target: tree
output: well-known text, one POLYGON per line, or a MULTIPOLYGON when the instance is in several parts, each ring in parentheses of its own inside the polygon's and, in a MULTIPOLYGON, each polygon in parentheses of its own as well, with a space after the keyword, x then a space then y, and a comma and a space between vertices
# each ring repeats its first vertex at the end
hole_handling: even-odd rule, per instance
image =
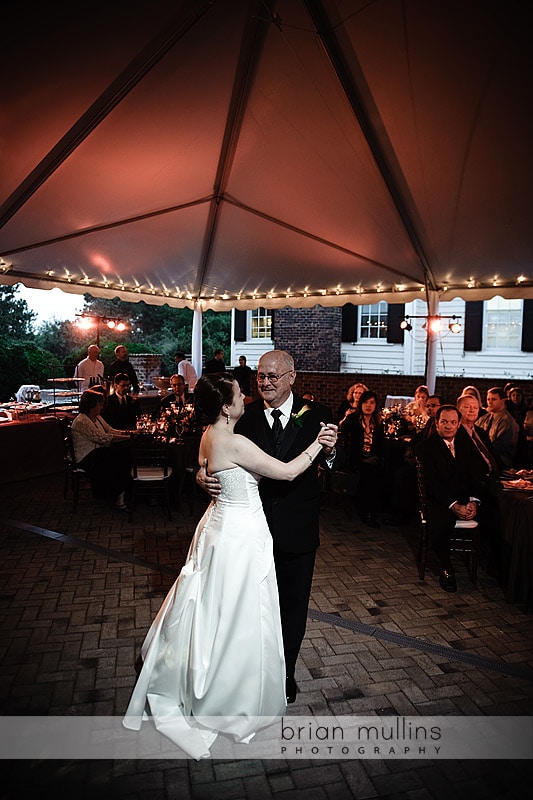
POLYGON ((36 314, 30 310, 25 300, 16 296, 20 288, 17 285, 13 286, 2 286, 0 288, 0 330, 4 335, 14 337, 18 339, 25 338, 33 335, 33 324, 36 318, 36 314))

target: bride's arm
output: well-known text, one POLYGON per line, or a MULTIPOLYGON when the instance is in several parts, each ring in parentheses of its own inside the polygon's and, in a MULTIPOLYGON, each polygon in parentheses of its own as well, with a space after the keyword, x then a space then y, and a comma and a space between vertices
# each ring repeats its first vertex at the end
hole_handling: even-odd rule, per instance
POLYGON ((234 464, 240 466, 249 471, 259 475, 277 480, 293 480, 309 468, 316 458, 322 451, 322 446, 318 440, 320 435, 301 453, 297 457, 286 463, 267 454, 251 441, 242 435, 236 434, 231 439, 231 451, 227 456, 234 464))

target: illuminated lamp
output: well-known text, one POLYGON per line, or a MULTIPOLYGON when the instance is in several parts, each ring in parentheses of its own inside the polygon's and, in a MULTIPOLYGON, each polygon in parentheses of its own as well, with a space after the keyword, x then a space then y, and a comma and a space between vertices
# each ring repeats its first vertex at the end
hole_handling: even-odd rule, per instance
POLYGON ((123 332, 125 329, 126 331, 126 325, 123 321, 119 321, 117 325, 117 330, 121 332, 123 332))
POLYGON ((428 320, 428 327, 430 332, 437 335, 441 330, 441 321, 440 317, 429 317, 428 320))
POLYGON ((448 327, 449 327, 450 332, 456 334, 460 333, 462 329, 461 323, 454 318, 456 317, 452 317, 452 321, 450 322, 448 327))
POLYGON ((407 318, 404 318, 400 323, 400 328, 403 330, 410 331, 412 330, 412 326, 409 322, 407 318))
POLYGON ((116 327, 116 323, 115 320, 108 320, 106 323, 106 324, 109 329, 113 329, 116 327))

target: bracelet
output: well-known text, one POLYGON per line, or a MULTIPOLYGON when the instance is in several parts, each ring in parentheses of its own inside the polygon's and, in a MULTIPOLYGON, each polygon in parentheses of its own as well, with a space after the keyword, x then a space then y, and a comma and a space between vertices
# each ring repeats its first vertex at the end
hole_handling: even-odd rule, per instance
POLYGON ((309 459, 311 464, 312 464, 314 460, 313 458, 307 450, 306 450, 302 452, 304 453, 303 454, 307 455, 307 456, 309 459))

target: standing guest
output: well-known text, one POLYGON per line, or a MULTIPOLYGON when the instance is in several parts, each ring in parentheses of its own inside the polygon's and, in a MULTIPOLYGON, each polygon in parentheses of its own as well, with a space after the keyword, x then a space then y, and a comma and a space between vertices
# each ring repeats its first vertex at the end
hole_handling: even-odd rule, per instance
POLYGON ((233 374, 238 382, 245 397, 251 397, 251 388, 252 370, 247 364, 246 356, 242 355, 239 358, 239 366, 233 370, 233 374))
POLYGON ((130 389, 130 379, 127 373, 117 373, 114 378, 113 391, 109 396, 102 414, 103 417, 110 426, 116 429, 126 431, 131 431, 136 429, 137 419, 141 412, 140 403, 132 398, 129 393, 130 389))
POLYGON ((159 411, 172 406, 183 408, 188 402, 184 378, 179 374, 175 374, 170 377, 170 387, 172 391, 160 400, 159 411))
POLYGON ((459 410, 454 405, 443 405, 436 412, 436 431, 417 447, 416 455, 421 461, 424 486, 426 498, 426 508, 428 528, 433 539, 433 545, 440 564, 439 584, 445 592, 455 592, 457 588, 454 570, 451 562, 450 541, 457 520, 474 520, 477 516, 482 489, 472 467, 472 446, 468 436, 463 431, 463 435, 458 435, 460 424, 459 410))
POLYGON ((341 427, 346 417, 355 412, 357 408, 360 396, 363 392, 368 391, 368 387, 362 383, 354 383, 349 389, 346 396, 346 400, 339 406, 337 413, 338 426, 341 427))
POLYGON ((370 527, 379 529, 380 525, 375 515, 378 509, 384 465, 385 445, 385 437, 376 393, 370 390, 361 393, 357 409, 354 413, 348 416, 342 427, 342 435, 347 469, 355 473, 359 473, 359 481, 356 497, 356 502, 362 521, 370 527))
POLYGON ((181 351, 175 352, 175 360, 177 367, 178 374, 182 376, 186 385, 186 389, 189 393, 193 393, 198 379, 196 371, 194 367, 186 358, 185 354, 181 351))
POLYGON ((205 365, 204 369, 203 374, 211 374, 225 372, 226 369, 224 361, 224 350, 220 349, 215 350, 214 357, 208 361, 205 365))
MULTIPOLYGON (((268 477, 260 482, 261 499, 274 544, 274 556, 279 596, 286 668, 286 695, 288 704, 296 700, 295 664, 305 632, 308 606, 313 574, 316 551, 319 545, 319 524, 320 484, 317 468, 310 464, 308 469, 292 483, 268 477)), ((323 423, 327 423, 321 436, 326 465, 331 467, 334 459, 337 432, 329 408, 316 403, 309 405, 291 391, 296 377, 293 358, 286 351, 274 350, 261 356, 256 377, 260 399, 246 405, 245 412, 235 431, 245 436, 267 453, 287 462, 314 440, 323 423)), ((197 474, 197 482, 213 496, 220 491, 220 485, 214 477, 208 477, 204 466, 197 474)))
POLYGON ((126 727, 139 730, 147 709, 157 728, 193 758, 209 757, 209 748, 220 731, 231 735, 239 742, 248 742, 260 728, 268 725, 285 710, 285 667, 272 541, 257 485, 270 480, 287 488, 313 470, 313 463, 322 451, 322 440, 331 441, 331 430, 319 426, 310 441, 300 436, 295 456, 286 463, 268 454, 234 430, 244 411, 244 397, 237 382, 229 373, 203 376, 196 386, 195 403, 208 425, 201 439, 199 458, 217 478, 219 492, 198 524, 184 568, 166 598, 144 642, 142 653, 144 663, 123 721, 126 727))
POLYGON ((95 496, 107 497, 118 510, 128 511, 124 496, 130 480, 131 458, 129 448, 126 446, 130 439, 129 435, 110 426, 101 415, 106 398, 99 392, 87 389, 80 398, 79 413, 72 423, 71 430, 76 464, 88 473, 95 496))
POLYGON ((139 382, 135 370, 128 359, 128 351, 125 345, 119 345, 114 349, 115 359, 109 368, 107 378, 113 384, 115 376, 119 373, 126 373, 133 389, 133 395, 135 399, 138 397, 139 391, 139 382))
POLYGON ((487 391, 487 413, 476 421, 476 425, 488 433, 493 449, 497 455, 503 468, 513 468, 515 459, 519 428, 517 424, 507 409, 504 389, 500 387, 493 387, 487 391))
POLYGON ((84 379, 78 383, 78 390, 82 392, 94 385, 103 384, 104 380, 104 363, 99 359, 100 349, 95 343, 88 346, 87 357, 79 362, 75 369, 74 377, 84 379))

